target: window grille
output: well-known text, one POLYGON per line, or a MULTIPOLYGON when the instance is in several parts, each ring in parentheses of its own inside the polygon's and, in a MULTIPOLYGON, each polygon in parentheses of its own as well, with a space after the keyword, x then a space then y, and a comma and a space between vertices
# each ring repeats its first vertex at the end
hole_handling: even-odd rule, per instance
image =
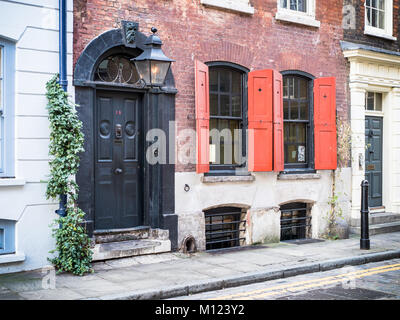
POLYGON ((280 209, 281 213, 281 241, 289 240, 293 240, 304 239, 309 238, 309 234, 311 230, 311 217, 308 213, 307 203, 289 203, 291 204, 282 205, 280 209))
POLYGON ((246 224, 246 220, 242 218, 243 214, 241 208, 227 207, 219 208, 209 210, 205 212, 205 221, 206 243, 206 250, 220 249, 241 246, 245 240, 244 236, 246 224))

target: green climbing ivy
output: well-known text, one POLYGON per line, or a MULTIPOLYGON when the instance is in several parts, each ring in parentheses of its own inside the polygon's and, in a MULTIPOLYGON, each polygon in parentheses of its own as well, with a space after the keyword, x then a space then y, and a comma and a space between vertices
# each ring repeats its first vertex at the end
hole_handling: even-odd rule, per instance
POLYGON ((68 196, 66 209, 67 215, 64 217, 59 217, 54 221, 53 234, 56 241, 56 248, 49 253, 57 252, 57 256, 48 260, 61 272, 71 272, 77 275, 82 275, 88 272, 92 272, 91 262, 92 258, 92 252, 90 249, 90 242, 84 226, 84 212, 77 206, 78 186, 74 180, 74 176, 77 172, 79 165, 79 153, 84 151, 83 147, 84 137, 82 131, 82 122, 79 120, 75 111, 75 105, 68 100, 68 95, 58 83, 58 74, 46 83, 46 96, 48 100, 48 110, 50 126, 50 139, 49 152, 51 159, 49 163, 50 169, 50 177, 47 183, 46 198, 57 199, 59 195, 64 194, 68 196))

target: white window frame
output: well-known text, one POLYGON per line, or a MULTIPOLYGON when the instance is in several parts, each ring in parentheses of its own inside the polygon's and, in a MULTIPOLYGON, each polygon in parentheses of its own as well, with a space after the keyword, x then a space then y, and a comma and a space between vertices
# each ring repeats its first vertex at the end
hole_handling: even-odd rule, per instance
POLYGON ((1 89, 1 101, 2 115, 0 115, 1 126, 0 127, 2 139, 0 144, 2 161, 0 163, 0 178, 15 178, 14 169, 14 118, 15 108, 14 104, 15 88, 15 43, 2 38, 0 38, 0 47, 2 48, 1 65, 2 74, 1 89))
POLYGON ((364 4, 364 23, 365 27, 364 30, 364 34, 383 38, 390 40, 397 40, 397 38, 393 36, 393 0, 385 0, 385 28, 383 29, 376 27, 370 26, 368 25, 367 14, 366 1, 364 4))
MULTIPOLYGON (((284 8, 280 6, 281 0, 277 0, 277 11, 274 19, 306 25, 314 27, 320 27, 320 21, 316 20, 315 16, 316 6, 316 0, 307 0, 307 11, 305 12, 284 8)), ((288 2, 291 0, 287 0, 288 2)))
POLYGON ((254 14, 254 9, 251 5, 249 0, 200 0, 200 3, 206 6, 225 9, 242 13, 249 14, 254 14))

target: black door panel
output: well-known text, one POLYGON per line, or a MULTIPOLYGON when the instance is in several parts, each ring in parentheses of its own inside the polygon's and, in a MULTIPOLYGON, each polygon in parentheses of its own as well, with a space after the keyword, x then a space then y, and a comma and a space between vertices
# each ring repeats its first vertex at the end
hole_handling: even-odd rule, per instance
POLYGON ((97 92, 96 128, 96 141, 95 196, 95 229, 110 229, 134 227, 142 224, 142 192, 141 188, 142 182, 141 159, 138 151, 141 147, 140 133, 141 125, 141 108, 140 97, 134 94, 101 92, 97 92))
POLYGON ((372 207, 382 206, 382 166, 383 126, 383 119, 380 117, 365 117, 365 141, 366 145, 365 164, 365 176, 369 183, 369 206, 372 207))

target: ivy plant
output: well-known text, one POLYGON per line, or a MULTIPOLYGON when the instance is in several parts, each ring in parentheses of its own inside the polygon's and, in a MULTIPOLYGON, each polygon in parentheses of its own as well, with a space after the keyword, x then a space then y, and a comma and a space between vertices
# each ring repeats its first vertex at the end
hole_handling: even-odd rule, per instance
POLYGON ((74 176, 77 172, 79 167, 79 153, 84 151, 83 147, 84 137, 82 131, 82 123, 79 119, 75 111, 75 105, 69 101, 67 92, 64 91, 58 82, 58 75, 56 75, 46 83, 46 95, 48 102, 47 108, 49 116, 50 128, 50 136, 49 155, 52 157, 49 163, 50 169, 50 176, 47 185, 46 195, 47 199, 56 199, 61 195, 67 195, 68 199, 66 207, 66 216, 55 219, 53 230, 53 236, 56 241, 56 248, 49 253, 56 253, 58 255, 48 260, 58 269, 58 272, 71 272, 77 275, 82 275, 88 272, 92 272, 91 262, 92 258, 92 252, 90 249, 90 242, 84 226, 84 212, 77 206, 78 190, 78 186, 74 180, 74 176))

